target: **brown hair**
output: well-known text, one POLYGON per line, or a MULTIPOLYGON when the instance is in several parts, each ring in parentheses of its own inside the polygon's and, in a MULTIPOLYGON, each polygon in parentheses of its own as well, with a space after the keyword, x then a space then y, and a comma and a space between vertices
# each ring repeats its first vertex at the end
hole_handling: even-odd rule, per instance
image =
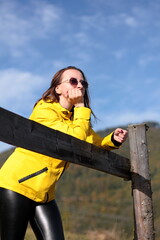
MULTIPOLYGON (((82 70, 76 67, 72 66, 68 66, 68 67, 62 69, 55 73, 55 74, 52 79, 50 86, 43 94, 41 99, 39 100, 43 99, 46 103, 47 100, 50 100, 52 102, 59 102, 59 96, 56 92, 56 87, 60 84, 62 76, 62 75, 66 70, 73 69, 78 71, 81 72, 82 75, 85 81, 87 81, 85 75, 82 70)), ((90 101, 88 89, 85 89, 84 100, 85 107, 86 107, 90 108, 94 117, 96 118, 96 117, 93 112, 90 106, 90 101)), ((37 103, 39 101, 38 99, 37 103)))

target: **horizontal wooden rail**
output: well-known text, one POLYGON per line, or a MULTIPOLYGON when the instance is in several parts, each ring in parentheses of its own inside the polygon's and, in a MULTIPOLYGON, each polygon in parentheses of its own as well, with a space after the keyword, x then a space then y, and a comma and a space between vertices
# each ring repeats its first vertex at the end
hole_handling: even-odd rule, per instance
POLYGON ((63 133, 59 131, 49 128, 34 121, 25 118, 7 110, 3 108, 0 108, 0 141, 16 146, 20 147, 36 152, 59 159, 65 160, 65 161, 81 165, 117 176, 126 179, 131 180, 130 164, 130 160, 113 152, 104 150, 104 149, 71 136, 63 133))

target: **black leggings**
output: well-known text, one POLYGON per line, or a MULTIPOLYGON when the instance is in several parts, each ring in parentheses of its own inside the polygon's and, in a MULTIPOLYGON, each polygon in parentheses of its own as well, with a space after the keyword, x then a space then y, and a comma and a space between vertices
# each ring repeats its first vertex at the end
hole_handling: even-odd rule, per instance
POLYGON ((28 223, 29 221, 32 228, 38 240, 64 240, 64 236, 61 218, 56 202, 53 199, 51 202, 43 204, 35 202, 15 192, 6 189, 0 188, 0 240, 22 240, 24 239, 28 223))

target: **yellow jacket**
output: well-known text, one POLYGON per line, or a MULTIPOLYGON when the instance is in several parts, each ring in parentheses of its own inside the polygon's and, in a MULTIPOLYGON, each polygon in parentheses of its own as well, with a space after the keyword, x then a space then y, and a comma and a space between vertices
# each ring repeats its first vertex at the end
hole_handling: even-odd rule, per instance
MULTIPOLYGON (((14 152, 7 160, 3 166, 0 171, 0 187, 6 188, 21 194, 35 201, 40 202, 48 202, 55 198, 55 185, 61 175, 64 171, 69 165, 67 162, 53 158, 18 147, 14 152)), ((40 123, 54 129, 73 136, 80 139, 104 148, 110 150, 116 147, 111 140, 112 133, 104 138, 102 138, 97 134, 93 130, 90 126, 90 122, 91 110, 85 107, 75 108, 73 113, 65 109, 58 103, 45 102, 42 100, 40 100, 33 110, 30 119, 40 123)))

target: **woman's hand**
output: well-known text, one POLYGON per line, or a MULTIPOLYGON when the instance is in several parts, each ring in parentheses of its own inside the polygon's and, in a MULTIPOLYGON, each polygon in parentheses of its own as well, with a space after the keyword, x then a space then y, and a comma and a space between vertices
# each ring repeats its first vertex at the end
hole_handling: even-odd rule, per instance
POLYGON ((72 89, 68 91, 68 98, 70 103, 76 107, 84 107, 84 101, 83 92, 79 89, 75 89, 77 88, 73 89, 72 89))
POLYGON ((114 140, 120 143, 122 143, 127 139, 128 135, 128 131, 126 130, 120 129, 122 128, 117 128, 114 132, 113 139, 114 137, 114 140))

